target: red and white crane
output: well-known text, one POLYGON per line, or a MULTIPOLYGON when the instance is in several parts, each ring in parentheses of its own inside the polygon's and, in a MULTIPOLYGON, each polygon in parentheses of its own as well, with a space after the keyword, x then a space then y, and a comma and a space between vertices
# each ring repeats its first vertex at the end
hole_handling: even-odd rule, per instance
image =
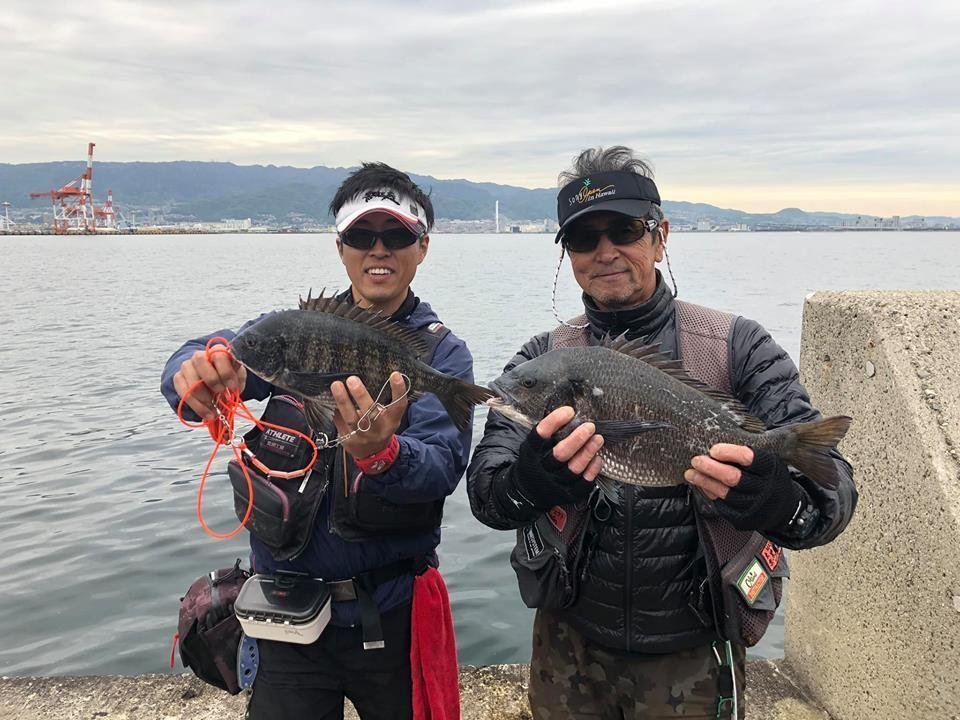
POLYGON ((113 201, 112 189, 108 189, 107 200, 103 206, 94 208, 94 215, 97 231, 116 232, 118 228, 117 221, 117 212, 114 206, 113 201))
POLYGON ((44 197, 51 197, 54 213, 54 230, 55 234, 80 233, 93 233, 97 231, 97 219, 92 195, 93 153, 95 143, 90 142, 88 146, 86 169, 82 175, 58 189, 45 192, 30 193, 31 198, 44 197))

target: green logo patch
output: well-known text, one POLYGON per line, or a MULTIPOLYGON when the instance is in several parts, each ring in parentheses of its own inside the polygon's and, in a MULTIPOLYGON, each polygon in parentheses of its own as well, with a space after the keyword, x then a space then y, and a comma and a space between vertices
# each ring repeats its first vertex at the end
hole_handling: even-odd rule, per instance
POLYGON ((754 557, 741 574, 737 581, 737 587, 740 592, 748 604, 752 606, 755 602, 769 580, 769 575, 763 567, 758 559, 754 557))

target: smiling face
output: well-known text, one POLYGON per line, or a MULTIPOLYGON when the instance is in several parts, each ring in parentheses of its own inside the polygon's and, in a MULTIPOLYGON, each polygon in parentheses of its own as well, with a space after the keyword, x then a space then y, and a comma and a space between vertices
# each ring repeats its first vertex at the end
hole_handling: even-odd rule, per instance
MULTIPOLYGON (((664 246, 668 232, 668 222, 664 220, 653 234, 648 231, 638 241, 625 245, 614 245, 606 235, 602 235, 596 248, 592 251, 579 253, 572 251, 569 255, 575 278, 584 291, 593 298, 601 309, 624 309, 638 306, 652 296, 656 288, 656 263, 663 259, 664 246), (659 241, 661 229, 663 241, 659 241)), ((622 216, 616 213, 600 211, 588 215, 576 221, 593 230, 600 231, 622 216)))
MULTIPOLYGON (((403 304, 418 266, 426 256, 430 237, 426 236, 409 246, 394 250, 385 247, 382 240, 378 238, 371 249, 363 250, 347 246, 338 239, 337 245, 340 256, 351 282, 355 302, 362 307, 372 307, 390 315, 403 304)), ((375 212, 361 217, 350 227, 367 229, 379 232, 404 226, 397 218, 385 212, 375 212)))

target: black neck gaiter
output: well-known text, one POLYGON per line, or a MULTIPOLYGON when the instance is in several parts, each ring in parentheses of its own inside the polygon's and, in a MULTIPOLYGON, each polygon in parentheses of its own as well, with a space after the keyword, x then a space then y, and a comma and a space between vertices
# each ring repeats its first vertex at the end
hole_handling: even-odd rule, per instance
POLYGON ((650 298, 638 306, 620 310, 601 310, 591 296, 584 293, 583 298, 587 318, 590 324, 592 333, 599 339, 608 334, 616 337, 626 332, 628 339, 645 338, 654 336, 674 318, 675 308, 674 298, 665 283, 659 270, 656 271, 657 282, 656 289, 650 298))
MULTIPOLYGON (((390 319, 397 322, 401 322, 410 316, 420 303, 420 299, 414 295, 412 289, 408 288, 408 293, 403 303, 390 317, 390 319)), ((351 305, 355 304, 353 299, 352 286, 341 293, 336 297, 340 300, 345 300, 351 305)))

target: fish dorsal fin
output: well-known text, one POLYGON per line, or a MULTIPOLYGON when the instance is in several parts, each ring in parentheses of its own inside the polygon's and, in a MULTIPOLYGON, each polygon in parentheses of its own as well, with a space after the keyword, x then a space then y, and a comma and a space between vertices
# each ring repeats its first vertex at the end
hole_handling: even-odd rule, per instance
POLYGON ((764 422, 751 414, 749 410, 739 401, 726 393, 715 389, 688 374, 679 360, 675 360, 661 350, 661 343, 645 344, 638 339, 628 340, 625 333, 615 338, 608 334, 601 341, 600 346, 613 350, 642 361, 658 369, 682 383, 718 401, 732 416, 743 429, 753 432, 764 432, 767 428, 764 422))
POLYGON ((429 347, 416 331, 401 325, 379 312, 372 312, 344 299, 338 299, 335 293, 326 297, 324 288, 318 297, 312 297, 312 288, 308 293, 307 299, 299 297, 299 309, 303 311, 326 313, 368 326, 385 333, 406 345, 416 357, 420 357, 428 352, 429 347))

